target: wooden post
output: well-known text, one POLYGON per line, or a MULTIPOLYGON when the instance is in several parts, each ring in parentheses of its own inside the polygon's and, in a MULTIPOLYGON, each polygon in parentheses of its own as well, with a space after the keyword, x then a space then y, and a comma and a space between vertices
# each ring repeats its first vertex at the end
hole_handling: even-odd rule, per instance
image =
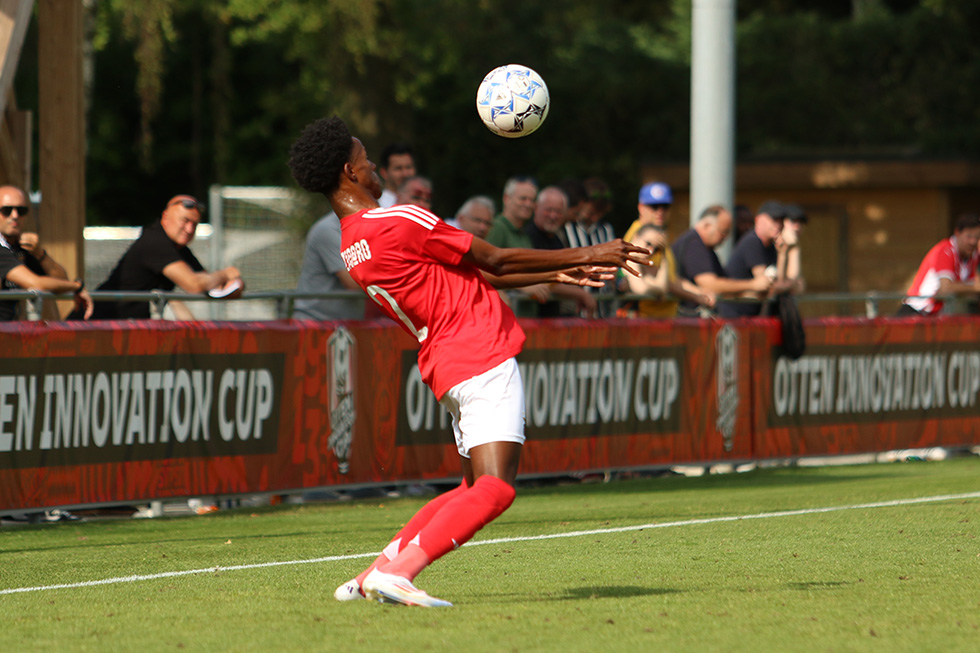
POLYGON ((84 274, 85 177, 84 85, 83 80, 83 3, 76 0, 38 0, 39 42, 39 162, 42 199, 36 226, 44 245, 55 259, 63 265, 71 279, 84 274))

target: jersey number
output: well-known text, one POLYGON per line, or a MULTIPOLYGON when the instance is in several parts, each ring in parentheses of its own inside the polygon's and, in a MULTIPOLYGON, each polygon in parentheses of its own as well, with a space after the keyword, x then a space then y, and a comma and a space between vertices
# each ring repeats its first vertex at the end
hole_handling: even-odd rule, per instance
POLYGON ((380 297, 384 299, 395 314, 412 334, 421 344, 427 337, 427 327, 417 328, 399 306, 396 300, 387 291, 380 287, 375 285, 368 285, 366 290, 371 299, 382 306, 380 297))

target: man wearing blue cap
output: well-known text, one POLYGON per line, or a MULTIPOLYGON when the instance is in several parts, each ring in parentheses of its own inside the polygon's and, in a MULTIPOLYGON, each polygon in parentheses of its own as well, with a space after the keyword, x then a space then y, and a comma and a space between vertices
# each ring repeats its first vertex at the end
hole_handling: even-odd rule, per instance
POLYGON ((670 186, 661 182, 653 182, 643 185, 639 192, 638 203, 638 217, 627 231, 624 237, 624 241, 629 242, 639 229, 646 224, 652 224, 662 232, 666 231, 669 213, 673 200, 670 186))

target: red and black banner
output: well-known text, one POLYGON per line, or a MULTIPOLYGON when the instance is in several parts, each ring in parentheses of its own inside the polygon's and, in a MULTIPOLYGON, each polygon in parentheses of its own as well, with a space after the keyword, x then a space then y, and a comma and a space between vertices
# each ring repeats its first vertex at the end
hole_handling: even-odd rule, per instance
MULTIPOLYGON (((388 321, 338 323, 282 322, 233 323, 144 321, 120 323, 0 324, 0 511, 136 502, 192 496, 228 496, 329 486, 459 478, 460 468, 448 416, 421 381, 416 361, 417 343, 388 321)), ((536 475, 694 463, 841 454, 934 446, 966 446, 980 443, 980 349, 975 342, 980 320, 966 317, 931 320, 823 320, 807 322, 808 351, 796 361, 781 354, 779 323, 765 318, 734 321, 524 320, 527 342, 518 360, 525 386, 527 441, 520 472, 536 475)))

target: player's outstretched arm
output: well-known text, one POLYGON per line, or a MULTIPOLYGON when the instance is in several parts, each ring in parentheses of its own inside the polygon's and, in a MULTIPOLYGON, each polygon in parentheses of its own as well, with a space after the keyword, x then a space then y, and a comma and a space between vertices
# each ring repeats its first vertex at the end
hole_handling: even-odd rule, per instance
POLYGON ((520 288, 540 284, 560 283, 576 286, 603 288, 606 281, 615 278, 614 267, 602 267, 589 265, 548 272, 514 274, 499 276, 482 271, 484 278, 495 288, 499 290, 520 288))
POLYGON ((645 248, 627 243, 620 239, 601 244, 587 247, 556 250, 539 250, 515 248, 498 248, 479 238, 473 238, 469 252, 464 256, 464 260, 496 276, 560 271, 585 266, 623 267, 632 273, 637 273, 626 264, 631 262, 641 265, 649 265, 650 251, 645 248))

